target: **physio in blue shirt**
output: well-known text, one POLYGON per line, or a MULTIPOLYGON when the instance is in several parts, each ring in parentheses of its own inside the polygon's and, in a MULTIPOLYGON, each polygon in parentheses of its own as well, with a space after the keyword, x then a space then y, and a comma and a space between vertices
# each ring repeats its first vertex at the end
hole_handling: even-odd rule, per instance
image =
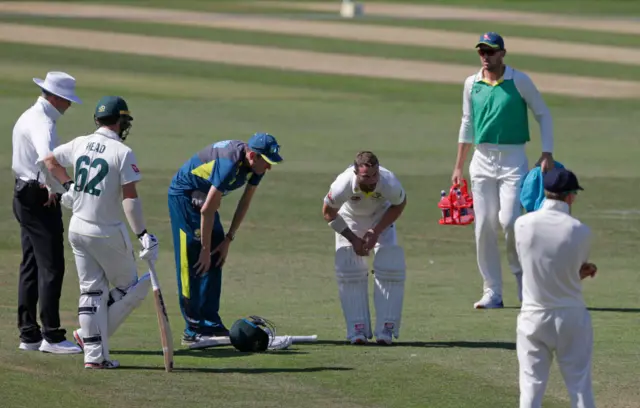
POLYGON ((174 176, 168 191, 168 204, 173 236, 180 308, 186 323, 182 344, 197 349, 200 342, 212 336, 228 336, 229 332, 222 322, 218 312, 221 292, 222 269, 231 243, 250 205, 252 198, 266 171, 282 160, 276 138, 268 133, 256 133, 246 142, 238 140, 228 140, 215 143, 204 148, 189 159, 174 176), (225 235, 218 212, 222 197, 246 184, 244 192, 238 203, 229 231, 225 235))

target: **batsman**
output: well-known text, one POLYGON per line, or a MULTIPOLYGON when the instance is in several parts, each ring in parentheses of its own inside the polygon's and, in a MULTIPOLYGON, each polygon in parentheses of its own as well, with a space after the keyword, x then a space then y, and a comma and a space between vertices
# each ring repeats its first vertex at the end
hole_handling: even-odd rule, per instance
POLYGON ((61 203, 73 211, 69 226, 68 238, 74 254, 80 287, 80 293, 78 310, 80 329, 73 331, 74 339, 84 352, 85 369, 110 369, 119 367, 118 361, 110 359, 109 340, 133 310, 139 306, 145 298, 151 286, 148 273, 138 279, 136 261, 127 229, 121 218, 121 207, 131 229, 137 235, 142 247, 139 258, 154 262, 158 256, 158 241, 153 235, 148 233, 136 187, 141 178, 136 158, 131 148, 124 144, 131 127, 132 116, 124 99, 116 96, 107 96, 99 100, 93 118, 98 128, 93 134, 78 137, 54 149, 44 162, 49 171, 67 190, 61 197, 61 203), (73 166, 75 178, 71 179, 64 168, 73 166))
POLYGON ((223 266, 230 246, 248 210, 256 190, 267 170, 283 160, 279 153, 280 147, 275 137, 267 133, 256 133, 246 142, 239 140, 226 140, 209 145, 191 157, 174 175, 168 193, 168 203, 172 229, 179 296, 179 303, 186 325, 181 344, 194 348, 203 347, 212 336, 229 336, 229 332, 222 322, 219 312, 223 266), (246 185, 238 204, 229 229, 225 235, 218 211, 223 196, 246 185))
POLYGON ((368 150, 357 154, 353 164, 335 179, 325 197, 322 211, 325 220, 335 232, 336 241, 335 270, 341 304, 347 328, 347 339, 352 344, 365 344, 375 335, 378 344, 389 345, 399 336, 404 294, 406 264, 403 248, 397 244, 395 222, 403 212, 407 201, 404 189, 393 173, 380 165, 377 156, 368 150), (375 329, 372 334, 369 304, 368 281, 368 266, 366 258, 373 249, 374 303, 376 315, 375 329))

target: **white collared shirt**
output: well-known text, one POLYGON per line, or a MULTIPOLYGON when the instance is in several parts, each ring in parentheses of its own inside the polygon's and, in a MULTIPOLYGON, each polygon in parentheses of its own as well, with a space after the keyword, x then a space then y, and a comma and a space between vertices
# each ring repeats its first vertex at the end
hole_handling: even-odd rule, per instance
POLYGON ((90 135, 77 137, 70 141, 54 149, 53 154, 58 163, 64 167, 73 167, 74 189, 73 217, 68 230, 78 233, 86 233, 86 228, 79 223, 78 219, 97 225, 106 226, 114 226, 122 224, 122 186, 140 180, 141 176, 134 153, 131 148, 123 143, 116 133, 103 127, 90 135))
POLYGON ((37 180, 44 185, 47 179, 41 168, 36 163, 41 161, 59 144, 56 128, 56 120, 62 115, 53 105, 44 98, 40 96, 34 104, 22 114, 13 127, 12 144, 13 148, 12 157, 12 170, 16 178, 26 181, 37 180))
POLYGON ((521 310, 525 311, 575 307, 586 307, 582 296, 582 285, 579 271, 583 263, 587 262, 590 249, 591 233, 590 228, 569 214, 569 206, 565 202, 547 199, 539 210, 520 216, 515 223, 515 238, 517 251, 523 271, 523 300, 521 310))
POLYGON ((336 209, 340 209, 340 213, 345 214, 351 217, 368 217, 375 218, 380 215, 391 205, 399 205, 405 200, 405 192, 400 182, 392 172, 380 165, 379 170, 380 178, 373 192, 369 193, 365 193, 358 188, 356 181, 356 175, 354 171, 354 167, 350 166, 334 180, 329 191, 323 201, 329 206, 336 209))

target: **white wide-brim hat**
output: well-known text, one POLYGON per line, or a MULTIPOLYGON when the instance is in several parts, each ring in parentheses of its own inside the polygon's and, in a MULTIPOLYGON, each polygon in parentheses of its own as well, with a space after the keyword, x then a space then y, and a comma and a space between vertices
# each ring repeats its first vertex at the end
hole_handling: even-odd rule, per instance
POLYGON ((33 78, 33 81, 42 89, 52 94, 67 100, 78 104, 82 103, 81 99, 75 95, 75 85, 76 83, 75 78, 66 73, 62 72, 52 71, 53 72, 48 72, 44 81, 38 78, 33 78))

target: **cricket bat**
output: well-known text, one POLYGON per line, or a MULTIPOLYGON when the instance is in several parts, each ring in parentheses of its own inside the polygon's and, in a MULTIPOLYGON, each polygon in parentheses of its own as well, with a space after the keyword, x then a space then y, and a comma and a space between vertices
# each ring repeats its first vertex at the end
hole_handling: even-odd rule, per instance
POLYGON ((154 295, 155 307, 157 314, 164 359, 165 372, 171 372, 173 369, 173 343, 172 334, 167 313, 160 286, 155 269, 154 261, 149 261, 149 271, 154 295))

